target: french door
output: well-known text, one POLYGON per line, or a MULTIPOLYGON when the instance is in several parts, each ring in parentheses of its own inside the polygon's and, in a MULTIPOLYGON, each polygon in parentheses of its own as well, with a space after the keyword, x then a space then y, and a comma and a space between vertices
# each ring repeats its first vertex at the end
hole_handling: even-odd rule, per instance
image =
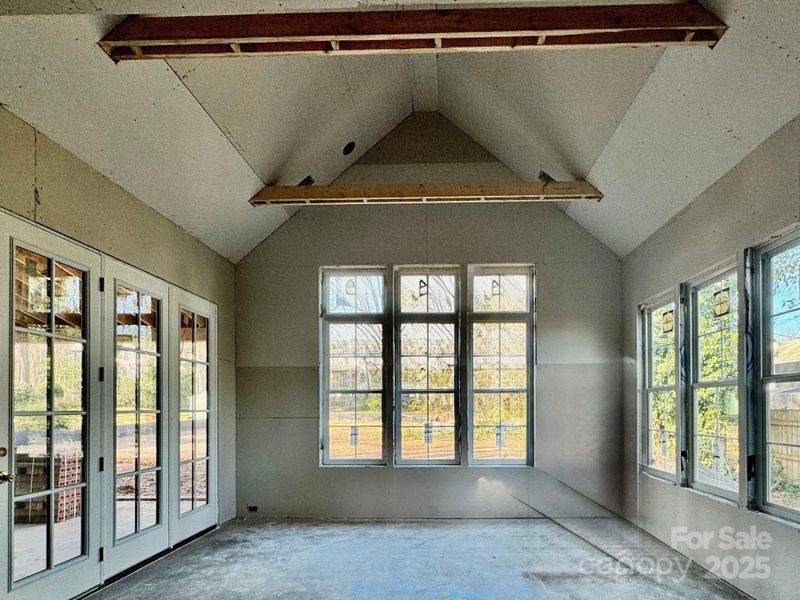
POLYGON ((178 399, 170 408, 171 464, 177 466, 170 473, 170 488, 178 492, 172 496, 170 510, 170 536, 172 545, 218 523, 217 508, 217 378, 216 305, 178 288, 172 287, 170 299, 171 348, 170 353, 170 397, 178 399))
POLYGON ((132 566, 217 523, 217 312, 214 304, 38 226, 0 211, 0 378, 0 508, 7 524, 0 528, 0 578, 0 597, 15 600, 68 599, 82 594, 132 566))
POLYGON ((105 412, 104 427, 106 455, 105 477, 104 577, 110 577, 168 548, 169 544, 168 503, 169 460, 167 448, 168 426, 168 341, 166 316, 169 291, 167 283, 110 258, 104 258, 105 338, 104 383, 105 412))
POLYGON ((101 305, 99 287, 102 264, 100 254, 16 218, 0 212, 0 276, 4 289, 0 296, 0 312, 4 325, 0 334, 0 509, 7 519, 0 542, 8 551, 0 554, 0 595, 15 600, 74 596, 99 584, 102 576, 100 559, 102 499, 100 463, 102 413, 99 368, 101 361, 101 305))

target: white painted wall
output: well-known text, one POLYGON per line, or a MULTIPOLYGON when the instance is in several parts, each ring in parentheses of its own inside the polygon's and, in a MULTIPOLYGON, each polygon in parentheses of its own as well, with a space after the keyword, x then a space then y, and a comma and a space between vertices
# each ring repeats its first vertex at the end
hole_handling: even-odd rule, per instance
MULTIPOLYGON (((220 440, 231 440, 235 438, 234 301, 234 266, 182 229, 109 180, 76 157, 4 109, 0 107, 0 206, 79 241, 214 302, 218 305, 219 399, 219 422, 220 440), (38 189, 38 203, 34 197, 38 189)), ((220 521, 228 520, 235 515, 235 445, 221 443, 219 451, 220 499, 220 521)))
POLYGON ((320 468, 318 448, 319 419, 318 280, 320 266, 358 264, 452 264, 506 262, 536 263, 538 288, 537 465, 608 508, 619 509, 622 435, 620 364, 620 260, 553 205, 519 205, 318 207, 303 209, 237 265, 237 469, 238 515, 248 515, 246 505, 258 505, 258 516, 289 517, 485 517, 528 516, 536 514, 521 501, 536 505, 540 485, 536 469, 459 467, 441 468, 320 468))
MULTIPOLYGON (((737 580, 732 583, 757 598, 778 600, 798 597, 797 567, 800 554, 800 526, 787 524, 735 505, 715 499, 637 472, 636 326, 637 306, 647 298, 664 291, 778 232, 800 222, 800 121, 799 117, 781 129, 714 185, 698 197, 682 212, 625 258, 623 263, 625 452, 625 515, 661 540, 670 543, 672 526, 686 526, 693 531, 718 531, 723 525, 746 531, 751 525, 771 534, 774 544, 769 553, 772 576, 767 579, 737 580)), ((713 547, 706 552, 677 547, 702 565, 710 554, 720 553, 713 547)))

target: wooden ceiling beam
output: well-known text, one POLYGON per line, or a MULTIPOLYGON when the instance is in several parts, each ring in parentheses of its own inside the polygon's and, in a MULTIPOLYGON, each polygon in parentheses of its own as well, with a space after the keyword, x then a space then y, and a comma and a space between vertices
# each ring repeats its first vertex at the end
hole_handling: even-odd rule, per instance
POLYGON ((250 200, 252 205, 295 205, 390 204, 425 203, 526 202, 545 202, 560 201, 601 200, 603 196, 596 188, 584 181, 565 182, 531 182, 488 184, 401 184, 310 186, 266 186, 250 200))
POLYGON ((198 57, 233 57, 282 54, 356 54, 499 51, 584 47, 619 47, 703 45, 714 47, 727 26, 699 3, 596 6, 566 6, 366 11, 173 17, 129 16, 98 43, 114 61, 198 57))

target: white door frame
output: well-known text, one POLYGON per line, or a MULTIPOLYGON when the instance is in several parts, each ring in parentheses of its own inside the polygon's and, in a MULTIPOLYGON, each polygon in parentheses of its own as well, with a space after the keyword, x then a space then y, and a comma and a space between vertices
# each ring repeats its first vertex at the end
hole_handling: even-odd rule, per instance
POLYGON ((102 579, 100 562, 102 489, 99 463, 102 441, 98 424, 102 422, 102 391, 98 376, 101 357, 101 339, 102 309, 99 288, 102 265, 100 254, 57 234, 0 210, 0 281, 5 288, 0 294, 0 314, 5 324, 0 330, 0 446, 7 449, 7 455, 0 458, 0 471, 10 472, 12 467, 13 442, 10 438, 11 396, 13 361, 10 351, 13 343, 14 318, 11 312, 14 292, 14 248, 17 244, 86 271, 83 312, 86 319, 86 362, 85 372, 86 418, 84 424, 84 467, 86 490, 82 508, 85 521, 83 555, 14 584, 11 570, 13 527, 13 508, 12 484, 0 484, 0 508, 6 521, 2 541, 5 549, 0 560, 0 586, 5 597, 15 600, 37 600, 52 596, 54 589, 63 598, 75 596, 98 585, 102 579))
POLYGON ((169 304, 169 285, 162 280, 109 257, 103 256, 105 287, 104 295, 105 311, 104 333, 105 413, 104 425, 105 455, 104 557, 103 574, 105 580, 155 555, 169 547, 168 488, 170 482, 168 441, 169 435, 169 363, 168 356, 170 344, 168 308, 169 304), (158 524, 116 540, 115 518, 116 470, 115 444, 116 438, 115 415, 116 389, 116 289, 118 284, 149 294, 160 301, 159 314, 159 348, 160 378, 158 385, 160 400, 160 416, 158 424, 159 446, 158 452, 161 469, 158 497, 158 524))
POLYGON ((169 512, 170 516, 170 546, 218 524, 218 479, 217 436, 218 408, 217 337, 218 325, 216 304, 174 286, 170 289, 169 327, 171 342, 169 351, 170 373, 170 397, 175 399, 170 408, 169 418, 170 428, 170 489, 176 491, 171 496, 169 512), (208 450, 209 458, 207 478, 207 491, 208 501, 206 505, 182 514, 180 512, 180 364, 180 350, 181 330, 180 316, 183 309, 205 316, 209 319, 208 343, 208 404, 209 408, 208 431, 208 450))

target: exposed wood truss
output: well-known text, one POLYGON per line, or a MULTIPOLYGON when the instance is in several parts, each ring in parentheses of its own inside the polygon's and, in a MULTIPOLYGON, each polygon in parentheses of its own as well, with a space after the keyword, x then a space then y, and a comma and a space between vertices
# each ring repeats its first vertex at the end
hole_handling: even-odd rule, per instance
POLYGON ((254 205, 325 205, 348 204, 390 204, 436 202, 463 203, 486 202, 544 202, 555 201, 600 200, 603 196, 596 188, 584 181, 567 182, 532 182, 489 184, 400 184, 309 186, 266 186, 249 201, 254 205))
POLYGON ((713 47, 727 28, 724 24, 699 3, 597 6, 567 6, 335 12, 172 17, 129 16, 98 43, 115 61, 194 57, 234 57, 281 54, 368 54, 423 53, 529 50, 574 48, 697 45, 713 47))

